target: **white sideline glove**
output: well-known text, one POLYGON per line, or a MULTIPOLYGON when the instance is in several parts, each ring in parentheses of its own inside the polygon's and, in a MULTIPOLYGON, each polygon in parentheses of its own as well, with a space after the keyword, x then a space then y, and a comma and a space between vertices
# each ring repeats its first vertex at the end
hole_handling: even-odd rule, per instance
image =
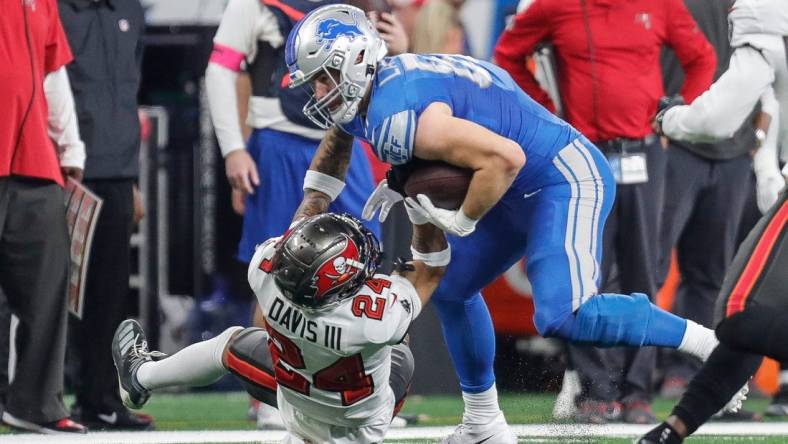
POLYGON ((772 173, 756 174, 757 182, 757 205, 762 214, 765 214, 774 204, 777 200, 780 192, 785 188, 786 184, 785 180, 779 171, 776 171, 772 173))
POLYGON ((462 237, 468 236, 473 232, 478 221, 471 219, 463 212, 462 207, 458 210, 446 210, 435 207, 428 197, 422 193, 416 196, 418 201, 408 197, 408 204, 413 207, 412 211, 428 218, 428 221, 439 228, 446 233, 462 237))
POLYGON ((382 180, 367 200, 362 210, 362 218, 366 220, 371 220, 374 216, 375 212, 380 208, 380 213, 378 218, 381 223, 385 221, 391 208, 398 202, 403 200, 403 196, 397 192, 389 188, 386 180, 382 180))

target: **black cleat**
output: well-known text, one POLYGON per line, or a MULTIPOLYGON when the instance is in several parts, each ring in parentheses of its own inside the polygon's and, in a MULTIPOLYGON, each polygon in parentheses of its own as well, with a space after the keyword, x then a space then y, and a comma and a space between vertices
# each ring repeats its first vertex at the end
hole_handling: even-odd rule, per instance
POLYGON ((668 424, 663 422, 656 427, 634 442, 634 444, 680 444, 683 442, 683 438, 679 436, 677 432, 668 424))
POLYGON ((2 413, 2 422, 8 426, 15 430, 44 434, 64 434, 68 433, 85 434, 88 430, 85 426, 66 417, 59 420, 46 423, 35 423, 17 417, 6 411, 2 413))
POLYGON ((77 405, 72 408, 72 417, 89 426, 91 430, 155 430, 152 417, 145 414, 135 413, 120 405, 113 407, 107 407, 99 410, 83 408, 82 406, 77 405))
POLYGON ((154 359, 165 356, 163 353, 148 350, 145 334, 138 322, 128 318, 118 326, 112 341, 112 353, 115 366, 118 374, 119 386, 122 401, 125 406, 132 409, 139 409, 146 403, 151 393, 139 383, 136 377, 137 371, 141 365, 154 359))

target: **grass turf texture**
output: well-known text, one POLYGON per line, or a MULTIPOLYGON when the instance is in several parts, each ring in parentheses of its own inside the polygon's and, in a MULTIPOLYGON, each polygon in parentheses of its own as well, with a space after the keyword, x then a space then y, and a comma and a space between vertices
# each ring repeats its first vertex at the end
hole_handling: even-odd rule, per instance
MULTIPOLYGON (((247 420, 248 398, 245 393, 232 392, 228 393, 155 394, 143 410, 155 417, 158 431, 194 430, 254 430, 254 423, 247 420)), ((421 415, 420 426, 452 426, 460 422, 462 411, 462 399, 458 396, 411 396, 406 403, 402 413, 421 415)), ((538 424, 551 422, 551 412, 555 394, 502 394, 501 405, 510 424, 538 424)), ((785 436, 704 436, 690 438, 687 443, 735 443, 739 442, 768 443, 788 443, 788 432, 785 436)), ((520 443, 631 443, 633 438, 567 437, 557 437, 521 436, 520 443)), ((675 402, 671 400, 657 399, 653 405, 659 419, 666 417, 675 402)), ((768 403, 769 399, 753 399, 744 403, 747 409, 762 412, 768 403)), ((385 442, 420 443, 434 442, 434 440, 412 439, 385 442)), ((0 427, 0 433, 7 433, 9 429, 0 427)), ((67 398, 68 406, 73 401, 67 398)))

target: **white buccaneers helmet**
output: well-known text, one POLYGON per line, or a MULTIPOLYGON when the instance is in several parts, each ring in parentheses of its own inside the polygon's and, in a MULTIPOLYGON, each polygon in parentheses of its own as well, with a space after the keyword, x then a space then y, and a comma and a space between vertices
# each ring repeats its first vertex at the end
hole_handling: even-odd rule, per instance
POLYGON ((298 87, 307 84, 322 73, 327 73, 332 80, 331 69, 340 74, 334 88, 325 96, 318 101, 313 95, 302 111, 316 124, 326 130, 334 124, 343 124, 349 122, 357 114, 359 104, 368 90, 377 62, 386 55, 386 46, 373 25, 367 18, 362 10, 352 6, 343 4, 335 4, 321 7, 312 11, 296 24, 289 36, 286 44, 285 57, 290 74, 290 87, 298 87))

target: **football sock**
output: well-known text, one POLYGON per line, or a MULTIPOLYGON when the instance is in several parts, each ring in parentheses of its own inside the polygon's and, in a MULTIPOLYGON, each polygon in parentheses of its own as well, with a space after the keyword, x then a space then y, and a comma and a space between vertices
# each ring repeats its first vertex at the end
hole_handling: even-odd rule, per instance
POLYGON ((684 394, 672 413, 681 419, 687 427, 688 435, 693 433, 699 427, 725 406, 735 393, 743 386, 759 367, 763 356, 736 352, 724 344, 720 344, 709 357, 697 375, 693 378, 684 394))
POLYGON ((211 339, 193 344, 166 358, 158 361, 150 361, 141 365, 137 371, 136 376, 139 383, 148 390, 153 390, 166 387, 185 385, 186 386, 203 386, 213 383, 227 373, 222 360, 223 352, 233 333, 242 329, 241 327, 232 327, 211 339))
POLYGON ((690 320, 686 320, 686 328, 680 344, 677 349, 684 352, 689 353, 704 361, 706 361, 719 342, 718 341, 713 330, 700 325, 690 320))
POLYGON ((466 301, 437 299, 433 298, 431 303, 435 308, 440 320, 446 344, 460 381, 461 391, 469 393, 475 393, 482 392, 490 388, 494 383, 495 332, 489 312, 481 294, 478 293, 466 301))
POLYGON ((469 393, 463 392, 462 395, 465 407, 463 417, 463 423, 468 424, 484 424, 489 422, 499 414, 500 410, 498 402, 498 396, 496 386, 494 385, 483 392, 475 393, 469 393))

